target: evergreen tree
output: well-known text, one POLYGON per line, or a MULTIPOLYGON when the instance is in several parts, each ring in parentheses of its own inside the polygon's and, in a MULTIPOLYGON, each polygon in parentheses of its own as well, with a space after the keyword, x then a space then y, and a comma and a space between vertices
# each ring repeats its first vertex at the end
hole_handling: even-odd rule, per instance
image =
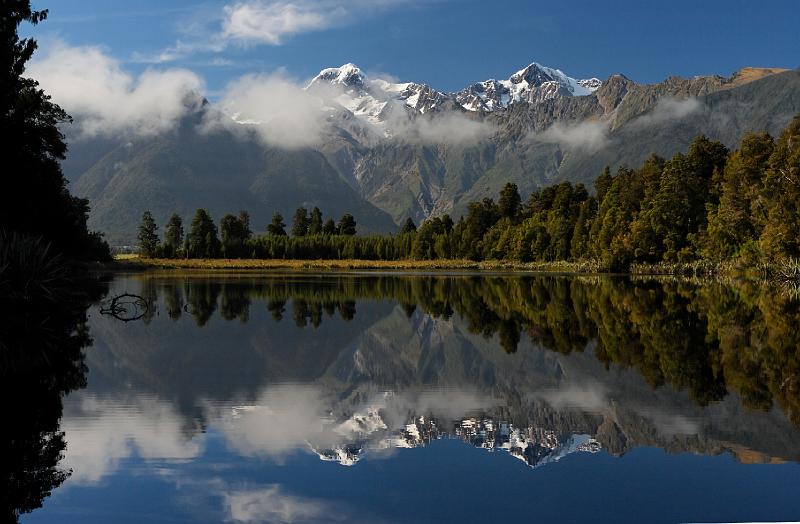
POLYGON ((409 217, 404 223, 400 231, 400 234, 406 234, 413 233, 417 231, 417 228, 412 219, 409 217))
POLYGON ((602 203, 603 199, 610 188, 613 180, 608 166, 606 166, 601 174, 595 181, 595 189, 597 197, 598 203, 602 203))
POLYGON ((756 239, 761 235, 766 217, 763 211, 762 195, 764 190, 762 178, 768 167, 770 157, 774 149, 774 140, 769 134, 747 134, 742 140, 740 149, 731 154, 725 166, 719 188, 719 204, 709 206, 707 235, 703 251, 704 256, 713 260, 722 260, 734 257, 744 256, 752 261, 759 257, 756 239))
POLYGON ((250 216, 248 211, 244 210, 240 210, 239 215, 239 220, 241 225, 241 229, 244 239, 246 240, 251 238, 253 233, 250 226, 250 216))
POLYGON ((220 247, 220 243, 218 238, 217 228, 208 212, 204 209, 198 209, 192 221, 190 231, 186 238, 186 246, 185 246, 187 257, 194 258, 214 258, 219 255, 220 247))
POLYGON ((352 236, 356 234, 356 222, 353 216, 349 213, 345 213, 341 218, 337 226, 337 230, 338 234, 343 235, 352 236))
POLYGON ((286 236, 286 232, 285 229, 286 225, 283 221, 283 216, 278 212, 274 212, 271 223, 267 227, 268 234, 274 236, 286 236))
POLYGON ((800 116, 796 116, 779 137, 769 161, 769 166, 764 177, 764 202, 767 212, 766 222, 759 242, 763 256, 770 260, 784 260, 788 258, 800 258, 800 116))
POLYGON ((310 223, 307 210, 302 207, 297 209, 294 215, 293 219, 292 232, 292 236, 296 237, 300 237, 304 236, 308 233, 309 229, 309 223, 310 223))
POLYGON ((139 227, 137 238, 139 242, 139 252, 142 257, 149 258, 154 258, 157 254, 159 243, 159 237, 157 231, 158 228, 150 211, 145 211, 142 217, 142 221, 139 227))
POLYGON ((31 38, 19 39, 18 28, 24 22, 36 25, 47 18, 47 11, 34 11, 29 0, 4 0, 0 9, 0 157, 3 163, 3 188, 0 192, 0 229, 43 238, 58 252, 77 258, 88 259, 110 258, 110 251, 99 233, 89 233, 87 226, 89 207, 87 200, 70 195, 59 162, 64 159, 67 148, 59 126, 70 122, 70 117, 43 92, 35 80, 22 77, 27 63, 37 48, 37 42, 31 38))
POLYGON ((448 234, 452 233, 454 227, 454 223, 452 219, 449 214, 446 214, 442 216, 442 223, 444 230, 445 233, 448 234))
POLYGON ((311 212, 309 221, 308 232, 309 235, 318 235, 322 233, 323 225, 323 219, 321 211, 318 207, 314 207, 311 212))
POLYGON ((323 234, 328 236, 336 234, 336 225, 333 219, 330 218, 325 221, 323 228, 323 234))
POLYGON ((164 244, 164 253, 166 257, 172 258, 178 255, 178 251, 183 243, 184 232, 182 222, 182 218, 177 214, 172 214, 165 227, 164 244))
POLYGON ((221 247, 222 255, 226 258, 239 258, 245 255, 245 244, 251 234, 248 226, 249 220, 249 215, 245 212, 240 212, 239 217, 230 214, 226 215, 221 219, 220 224, 221 247))
POLYGON ((516 220, 521 208, 521 198, 519 194, 517 185, 513 183, 506 183, 500 193, 498 203, 498 207, 501 217, 505 217, 511 219, 512 221, 516 220))

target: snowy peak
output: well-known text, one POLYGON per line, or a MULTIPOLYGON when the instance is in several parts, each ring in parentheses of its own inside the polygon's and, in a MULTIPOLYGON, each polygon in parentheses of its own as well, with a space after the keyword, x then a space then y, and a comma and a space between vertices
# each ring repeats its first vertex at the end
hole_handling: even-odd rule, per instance
POLYGON ((305 88, 309 90, 317 87, 330 86, 341 89, 342 93, 334 100, 355 115, 377 125, 384 121, 391 109, 390 103, 395 102, 419 113, 425 113, 436 109, 451 98, 449 95, 439 92, 427 85, 415 83, 395 83, 382 79, 369 79, 355 64, 349 63, 340 67, 323 69, 305 88))
POLYGON ((584 96, 591 94, 601 86, 602 82, 596 78, 577 80, 568 76, 560 70, 547 67, 534 62, 513 74, 506 80, 499 80, 492 79, 474 84, 455 94, 457 102, 465 109, 471 111, 476 111, 480 110, 489 112, 504 108, 514 103, 522 101, 534 104, 559 97, 584 96))
POLYGON ((410 448, 423 447, 436 440, 457 439, 476 447, 490 451, 504 451, 534 468, 556 462, 570 454, 579 452, 596 453, 601 449, 600 443, 588 434, 560 434, 553 430, 537 426, 519 427, 508 421, 495 420, 485 417, 469 417, 451 422, 450 428, 430 416, 410 416, 403 425, 391 427, 383 420, 379 409, 372 408, 365 414, 355 414, 338 426, 334 431, 344 438, 336 446, 319 448, 310 443, 311 450, 318 455, 321 460, 335 462, 345 466, 353 466, 371 451, 399 448, 410 448))
POLYGON ((340 86, 351 89, 361 89, 365 86, 366 77, 358 67, 350 62, 337 68, 331 68, 323 69, 308 85, 309 88, 316 85, 325 84, 340 86))
POLYGON ((534 62, 504 80, 491 79, 473 84, 456 93, 445 93, 434 89, 427 84, 410 82, 396 83, 382 79, 369 79, 357 65, 348 63, 338 67, 323 69, 308 85, 306 89, 325 86, 332 86, 341 90, 341 94, 335 98, 336 102, 350 111, 356 116, 375 124, 383 123, 394 105, 400 105, 413 112, 422 114, 436 111, 448 106, 460 105, 464 110, 491 112, 504 109, 517 102, 535 104, 558 97, 586 96, 597 90, 603 83, 596 78, 578 80, 568 76, 560 70, 547 67, 534 62))

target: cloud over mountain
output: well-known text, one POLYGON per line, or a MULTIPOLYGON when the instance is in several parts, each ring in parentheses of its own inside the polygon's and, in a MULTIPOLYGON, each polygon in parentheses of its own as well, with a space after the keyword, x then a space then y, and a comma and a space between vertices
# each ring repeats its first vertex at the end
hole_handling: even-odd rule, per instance
POLYGON ((606 146, 609 140, 608 135, 608 126, 607 122, 601 121, 585 121, 577 123, 565 123, 557 122, 542 133, 531 135, 532 139, 539 140, 550 143, 555 143, 570 149, 579 149, 591 152, 596 151, 606 146))
POLYGON ((253 130, 268 144, 290 149, 313 146, 319 144, 322 140, 326 117, 321 98, 304 90, 296 83, 277 73, 269 75, 248 75, 232 81, 225 89, 218 104, 219 111, 210 112, 206 118, 205 124, 211 128, 221 126, 236 131, 253 130))
POLYGON ((74 117, 80 133, 85 136, 115 135, 123 133, 132 133, 138 135, 153 135, 172 129, 176 123, 191 107, 189 97, 203 92, 204 81, 196 74, 186 69, 173 68, 164 70, 147 69, 137 77, 122 68, 120 61, 110 56, 98 47, 72 47, 62 42, 58 42, 42 55, 32 61, 26 73, 40 82, 42 88, 52 96, 54 101, 59 104, 74 117))

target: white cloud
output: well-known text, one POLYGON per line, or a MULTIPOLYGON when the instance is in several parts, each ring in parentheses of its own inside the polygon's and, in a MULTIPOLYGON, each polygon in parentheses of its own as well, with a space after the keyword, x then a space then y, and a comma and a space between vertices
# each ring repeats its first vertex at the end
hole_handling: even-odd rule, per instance
POLYGON ((326 28, 336 23, 346 15, 346 9, 342 6, 332 6, 333 10, 323 9, 322 2, 291 2, 247 1, 224 7, 225 16, 223 22, 223 37, 243 42, 255 42, 276 45, 280 44, 285 36, 290 36, 298 33, 314 31, 326 28))
POLYGON ((312 386, 287 385, 267 388, 252 405, 233 407, 211 416, 211 419, 220 420, 223 433, 229 446, 244 456, 264 456, 278 460, 300 449, 307 449, 309 440, 333 446, 341 437, 331 433, 324 409, 325 404, 320 389, 312 386))
POLYGON ((67 444, 63 465, 73 470, 71 481, 81 484, 95 483, 116 470, 120 462, 135 453, 146 460, 187 460, 199 456, 202 446, 183 431, 184 422, 171 404, 156 399, 140 398, 130 401, 118 402, 87 395, 80 398, 75 411, 67 414, 61 424, 66 436, 67 444))
POLYGON ((412 142, 417 142, 426 144, 465 145, 474 144, 487 139, 496 131, 489 122, 474 119, 459 113, 444 113, 434 115, 430 117, 420 117, 404 122, 395 122, 394 136, 412 142))
POLYGON ((223 493, 224 503, 230 520, 235 522, 256 523, 275 523, 285 524, 297 522, 316 522, 338 520, 333 518, 339 513, 332 510, 329 504, 324 501, 282 493, 280 485, 272 485, 264 488, 227 492, 223 493))
POLYGON ((247 75, 231 82, 225 89, 218 103, 219 111, 209 114, 206 124, 209 129, 220 127, 235 131, 253 130, 268 144, 286 148, 309 147, 321 143, 326 123, 326 114, 323 110, 323 100, 318 96, 303 90, 301 86, 280 74, 270 75, 247 75))
POLYGON ((698 111, 702 108, 702 104, 697 98, 690 98, 679 100, 669 97, 659 100, 653 110, 637 118, 632 124, 636 128, 641 127, 645 127, 674 120, 679 120, 688 116, 698 111))
POLYGON ((570 383, 562 384, 557 388, 542 390, 534 393, 533 396, 544 400, 554 408, 558 410, 571 409, 577 409, 589 412, 602 412, 610 407, 607 388, 598 382, 584 382, 582 383, 570 383))
POLYGON ((48 52, 32 61, 26 74, 39 81, 44 90, 73 117, 81 133, 86 136, 132 133, 143 135, 156 134, 173 128, 178 120, 187 112, 189 101, 203 91, 203 82, 199 76, 185 69, 147 70, 137 78, 122 69, 119 61, 109 56, 98 47, 71 47, 58 41, 48 52))
POLYGON ((398 5, 416 3, 420 0, 242 0, 219 8, 203 8, 193 15, 182 18, 177 30, 183 35, 173 45, 153 54, 134 54, 133 60, 146 63, 163 63, 182 59, 195 53, 221 53, 231 45, 247 46, 254 45, 281 45, 289 38, 301 34, 350 25, 398 5))
POLYGON ((384 123, 392 140, 398 140, 414 144, 433 145, 437 144, 452 145, 471 145, 487 139, 496 131, 495 126, 486 120, 480 120, 459 112, 446 112, 417 115, 407 112, 404 101, 392 100, 390 110, 386 111, 384 123))
POLYGON ((608 129, 607 123, 600 121, 586 121, 575 124, 566 124, 557 122, 541 133, 531 136, 532 139, 550 143, 555 143, 567 148, 591 151, 596 151, 606 146, 609 140, 607 133, 608 129))

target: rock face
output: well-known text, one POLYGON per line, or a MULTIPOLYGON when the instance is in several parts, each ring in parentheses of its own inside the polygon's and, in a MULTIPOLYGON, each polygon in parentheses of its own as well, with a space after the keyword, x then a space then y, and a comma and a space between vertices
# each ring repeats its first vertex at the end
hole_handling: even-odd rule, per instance
POLYGON ((198 207, 210 207, 218 214, 246 208, 262 222, 277 209, 286 216, 301 205, 316 205, 331 215, 353 212, 363 231, 393 231, 409 216, 417 222, 444 213, 460 215, 470 201, 494 196, 507 181, 517 183, 524 198, 538 187, 566 180, 590 184, 605 166, 636 165, 653 153, 668 157, 684 149, 700 133, 733 147, 747 131, 779 132, 800 109, 800 71, 746 68, 731 76, 671 77, 657 84, 639 84, 619 74, 605 80, 572 78, 561 71, 533 63, 503 80, 491 79, 475 83, 455 93, 441 92, 426 84, 369 78, 353 63, 323 70, 303 88, 310 95, 322 98, 326 117, 320 144, 288 152, 253 140, 245 144, 229 133, 206 134, 190 130, 210 109, 204 105, 175 133, 143 141, 72 143, 70 154, 76 158, 64 165, 76 193, 92 200, 91 227, 106 231, 112 243, 131 242, 141 214, 148 206, 162 222, 172 211, 191 212, 198 207), (224 178, 212 176, 211 167, 224 178))
POLYGON ((569 77, 559 70, 546 67, 533 63, 512 75, 509 79, 500 81, 492 79, 473 84, 455 94, 455 98, 464 109, 471 111, 483 111, 490 112, 506 108, 515 103, 524 102, 531 104, 536 104, 544 101, 562 97, 579 96, 586 96, 597 90, 603 83, 597 78, 578 80, 569 77))

